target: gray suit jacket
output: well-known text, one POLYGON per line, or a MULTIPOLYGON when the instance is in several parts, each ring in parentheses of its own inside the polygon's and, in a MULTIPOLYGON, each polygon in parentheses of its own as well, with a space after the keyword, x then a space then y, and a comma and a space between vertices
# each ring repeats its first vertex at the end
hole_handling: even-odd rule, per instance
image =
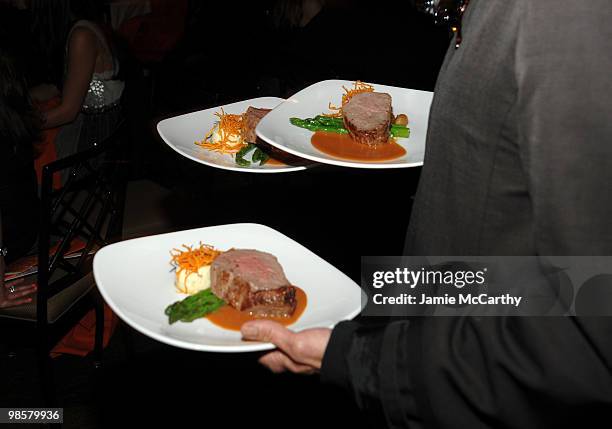
POLYGON ((472 0, 463 19, 463 44, 456 50, 451 47, 441 70, 431 111, 425 160, 413 210, 407 241, 407 253, 420 255, 612 255, 612 24, 612 3, 608 0, 575 1, 543 0, 472 0))
MULTIPOLYGON (((471 0, 463 21, 463 42, 457 51, 451 46, 439 77, 430 116, 426 154, 408 234, 407 253, 414 255, 612 255, 612 16, 612 0, 471 0)), ((598 426, 610 426, 612 403, 612 323, 609 318, 435 317, 396 322, 378 329, 347 321, 334 328, 323 362, 321 379, 344 387, 354 395, 358 404, 391 427, 482 428, 532 428, 589 427, 588 420, 600 418, 598 426)))

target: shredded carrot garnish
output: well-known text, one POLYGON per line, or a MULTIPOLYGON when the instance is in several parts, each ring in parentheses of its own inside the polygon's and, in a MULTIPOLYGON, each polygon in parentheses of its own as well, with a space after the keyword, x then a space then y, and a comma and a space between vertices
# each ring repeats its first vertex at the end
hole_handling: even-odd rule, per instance
POLYGON ((243 115, 239 114, 228 114, 222 110, 214 114, 220 119, 209 131, 203 140, 194 142, 197 145, 206 148, 206 149, 223 153, 236 153, 248 144, 242 140, 242 127, 243 115), (215 142, 212 138, 216 130, 220 136, 220 140, 215 142))
POLYGON ((361 93, 370 92, 374 92, 374 87, 366 83, 359 81, 355 81, 352 88, 347 88, 343 86, 345 92, 342 96, 341 106, 339 107, 334 106, 330 101, 328 108, 334 112, 328 113, 323 113, 324 116, 333 117, 342 117, 342 109, 354 95, 361 93))
POLYGON ((211 264, 218 255, 222 253, 221 251, 217 250, 213 247, 205 244, 200 243, 198 247, 193 247, 185 245, 182 246, 183 250, 179 249, 174 249, 170 252, 172 257, 171 262, 177 269, 177 274, 184 270, 189 274, 195 273, 203 266, 211 264))

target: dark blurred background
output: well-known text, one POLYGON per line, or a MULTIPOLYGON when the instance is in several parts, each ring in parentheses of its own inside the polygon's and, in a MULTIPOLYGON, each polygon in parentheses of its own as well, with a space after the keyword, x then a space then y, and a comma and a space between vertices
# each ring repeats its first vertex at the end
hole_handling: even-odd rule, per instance
MULTIPOLYGON (((129 171, 124 230, 132 228, 131 236, 238 222, 255 222, 270 225, 309 248, 358 281, 361 255, 401 255, 420 169, 367 170, 322 166, 295 173, 260 175, 217 170, 183 158, 165 145, 156 132, 157 121, 171 116, 260 96, 287 97, 317 81, 338 78, 432 91, 450 38, 448 28, 435 25, 429 16, 416 12, 409 1, 377 1, 343 0, 316 2, 314 15, 306 17, 293 9, 298 1, 211 2, 176 0, 103 2, 106 24, 115 41, 125 87, 122 102, 130 133, 124 159, 129 171)), ((247 425, 272 427, 326 425, 365 427, 349 398, 320 386, 316 377, 272 376, 257 365, 255 355, 215 355, 188 352, 165 346, 132 332, 130 340, 137 357, 130 357, 121 331, 113 337, 106 351, 104 372, 93 388, 85 360, 72 356, 57 357, 59 394, 67 411, 67 427, 120 427, 128 420, 138 425, 166 420, 181 428, 191 419, 201 424, 247 425)), ((41 63, 35 36, 31 34, 27 7, 18 9, 3 2, 0 14, 3 30, 15 36, 12 42, 32 86, 54 74, 51 64, 41 63)), ((37 391, 27 356, 3 353, 1 363, 12 374, 1 395, 0 406, 30 406, 37 391)))
POLYGON ((246 221, 266 223, 299 240, 353 276, 358 275, 359 256, 363 254, 397 254, 401 252, 410 212, 411 199, 418 179, 419 169, 376 171, 322 166, 307 171, 281 175, 252 175, 211 169, 182 158, 165 146, 155 132, 155 124, 162 118, 259 96, 287 97, 315 82, 326 79, 358 80, 409 88, 433 90, 439 68, 449 40, 448 28, 434 26, 430 17, 414 11, 409 2, 328 1, 325 7, 303 27, 288 27, 275 22, 275 2, 189 2, 184 34, 173 49, 154 61, 132 63, 126 87, 130 116, 133 121, 133 171, 135 176, 151 179, 172 190, 174 195, 185 199, 179 211, 192 217, 183 219, 183 227, 246 221), (202 182, 215 185, 202 187, 202 182))
MULTIPOLYGON (((326 79, 356 80, 432 91, 449 39, 449 29, 433 25, 431 17, 416 12, 409 2, 380 1, 374 2, 342 0, 330 1, 304 26, 293 26, 281 20, 292 13, 279 9, 279 4, 296 2, 277 1, 237 2, 160 1, 151 1, 152 13, 126 20, 116 30, 117 43, 121 48, 123 76, 126 82, 124 97, 125 113, 131 128, 130 167, 131 179, 152 181, 170 191, 163 206, 164 223, 177 229, 245 221, 265 223, 298 240, 353 276, 358 276, 360 254, 397 254, 401 253, 410 211, 411 200, 418 179, 419 169, 379 171, 322 166, 307 171, 278 175, 254 175, 212 169, 183 158, 166 146, 157 134, 155 127, 159 120, 179 114, 260 96, 287 97, 315 82, 326 79)), ((130 194, 128 204, 135 203, 138 196, 130 194)))

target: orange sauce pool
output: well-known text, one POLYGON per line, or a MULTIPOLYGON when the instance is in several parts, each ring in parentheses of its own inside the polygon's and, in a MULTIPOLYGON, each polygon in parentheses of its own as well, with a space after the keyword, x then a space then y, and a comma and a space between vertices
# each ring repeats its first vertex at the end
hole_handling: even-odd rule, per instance
POLYGON ((260 319, 272 320, 285 325, 290 325, 297 321, 304 311, 307 304, 307 294, 300 288, 296 286, 296 308, 292 316, 284 318, 285 317, 269 317, 263 318, 252 316, 248 312, 239 311, 228 305, 222 307, 216 311, 206 316, 212 323, 223 328, 232 330, 239 331, 242 325, 248 321, 260 319))
POLYGON ((313 134, 311 141, 312 145, 317 149, 322 152, 335 157, 350 160, 372 162, 392 160, 400 157, 406 154, 406 150, 391 138, 387 144, 382 144, 371 146, 354 141, 349 135, 318 131, 313 134))
POLYGON ((270 157, 266 162, 266 164, 270 165, 279 166, 285 166, 287 165, 283 162, 279 160, 272 157, 270 157))

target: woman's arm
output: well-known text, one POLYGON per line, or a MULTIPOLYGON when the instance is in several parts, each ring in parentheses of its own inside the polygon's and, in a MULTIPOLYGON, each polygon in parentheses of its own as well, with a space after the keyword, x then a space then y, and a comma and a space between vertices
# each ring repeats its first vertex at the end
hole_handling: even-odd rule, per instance
POLYGON ((43 103, 53 98, 61 95, 61 94, 55 85, 46 83, 35 86, 29 89, 29 93, 32 100, 39 103, 43 103))
POLYGON ((95 35, 89 30, 85 28, 77 28, 72 32, 69 44, 67 63, 67 73, 62 94, 62 101, 60 105, 46 113, 43 128, 53 128, 74 121, 80 111, 82 105, 88 89, 92 76, 94 72, 97 55, 97 47, 95 35))
POLYGON ((32 299, 37 289, 36 284, 31 284, 22 286, 22 280, 14 281, 8 286, 6 284, 4 279, 5 275, 5 259, 3 251, 2 222, 2 217, 0 212, 0 309, 3 308, 12 307, 32 302, 32 299))

